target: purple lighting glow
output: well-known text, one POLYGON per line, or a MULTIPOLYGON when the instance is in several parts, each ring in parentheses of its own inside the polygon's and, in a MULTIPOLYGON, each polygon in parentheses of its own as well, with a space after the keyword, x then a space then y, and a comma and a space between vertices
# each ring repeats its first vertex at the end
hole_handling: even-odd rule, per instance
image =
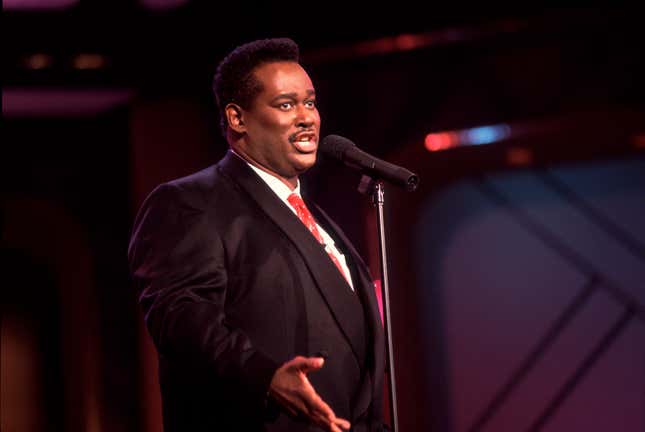
POLYGON ((188 3, 188 0, 139 0, 139 3, 147 9, 152 10, 169 10, 178 8, 188 3))
POLYGON ((4 0, 2 3, 3 10, 59 10, 69 8, 79 3, 79 0, 4 0))
POLYGON ((131 89, 86 89, 82 90, 74 89, 32 88, 10 88, 2 90, 2 117, 85 117, 97 114, 127 103, 135 93, 131 89))

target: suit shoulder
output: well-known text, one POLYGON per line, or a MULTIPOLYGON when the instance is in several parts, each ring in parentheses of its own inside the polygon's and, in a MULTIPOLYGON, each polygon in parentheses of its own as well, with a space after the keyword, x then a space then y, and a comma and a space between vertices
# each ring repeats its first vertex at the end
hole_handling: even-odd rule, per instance
POLYGON ((158 187, 168 187, 180 190, 192 191, 207 190, 213 187, 213 185, 217 183, 219 176, 217 169, 217 165, 213 165, 196 172, 180 178, 174 179, 160 185, 158 187))
POLYGON ((222 188, 217 186, 220 182, 215 164, 202 170, 189 175, 159 184, 149 193, 141 205, 135 218, 132 233, 134 239, 139 232, 167 230, 169 226, 185 225, 189 220, 191 225, 197 225, 208 212, 212 202, 219 195, 222 188))
POLYGON ((192 207, 203 208, 220 199, 222 194, 226 195, 228 190, 231 188, 230 183, 220 172, 217 165, 213 165, 192 174, 165 182, 157 186, 149 195, 147 200, 154 200, 163 197, 164 200, 179 201, 192 207))

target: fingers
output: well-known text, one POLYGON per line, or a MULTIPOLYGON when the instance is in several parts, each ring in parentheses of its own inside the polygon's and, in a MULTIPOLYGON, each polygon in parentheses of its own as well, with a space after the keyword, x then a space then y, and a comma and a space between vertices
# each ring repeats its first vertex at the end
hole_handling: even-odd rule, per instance
POLYGON ((335 432, 340 432, 343 430, 349 430, 350 424, 347 420, 337 417, 329 405, 323 401, 321 397, 316 393, 314 392, 313 396, 309 399, 304 399, 308 413, 309 418, 319 425, 324 426, 329 430, 335 432))
POLYGON ((310 397, 303 400, 305 404, 310 416, 315 418, 326 423, 331 421, 335 419, 336 417, 334 413, 327 403, 324 402, 317 393, 313 393, 310 397))
POLYGON ((331 418, 318 415, 313 415, 308 418, 314 423, 330 431, 336 432, 340 432, 349 430, 351 425, 347 420, 335 417, 331 418))
POLYGON ((348 431, 351 425, 348 421, 340 418, 336 418, 332 420, 328 420, 324 423, 320 423, 321 426, 326 427, 330 431, 335 432, 339 432, 348 431))
POLYGON ((338 428, 344 430, 349 430, 351 426, 350 422, 344 419, 340 418, 336 418, 334 424, 338 428))
POLYGON ((351 424, 347 420, 340 418, 336 417, 332 419, 326 419, 321 425, 325 427, 330 431, 335 432, 341 432, 350 430, 351 424))

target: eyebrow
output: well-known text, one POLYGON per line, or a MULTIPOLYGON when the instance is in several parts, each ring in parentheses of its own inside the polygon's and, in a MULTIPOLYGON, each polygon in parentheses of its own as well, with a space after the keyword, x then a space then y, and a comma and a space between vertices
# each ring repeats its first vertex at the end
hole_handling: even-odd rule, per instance
MULTIPOLYGON (((286 98, 291 99, 297 99, 298 95, 297 93, 293 92, 289 93, 284 93, 280 94, 272 99, 272 101, 277 101, 277 100, 286 98)), ((306 93, 307 97, 314 96, 316 94, 315 90, 311 89, 310 89, 306 91, 306 93)))

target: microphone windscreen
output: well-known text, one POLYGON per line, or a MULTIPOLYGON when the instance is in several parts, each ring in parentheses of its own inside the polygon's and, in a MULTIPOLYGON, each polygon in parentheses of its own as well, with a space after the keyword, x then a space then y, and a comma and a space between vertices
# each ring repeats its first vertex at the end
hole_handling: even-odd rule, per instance
POLYGON ((348 149, 356 147, 354 143, 350 140, 344 137, 337 135, 328 135, 322 139, 320 144, 319 149, 322 153, 335 159, 344 160, 344 154, 348 149))

